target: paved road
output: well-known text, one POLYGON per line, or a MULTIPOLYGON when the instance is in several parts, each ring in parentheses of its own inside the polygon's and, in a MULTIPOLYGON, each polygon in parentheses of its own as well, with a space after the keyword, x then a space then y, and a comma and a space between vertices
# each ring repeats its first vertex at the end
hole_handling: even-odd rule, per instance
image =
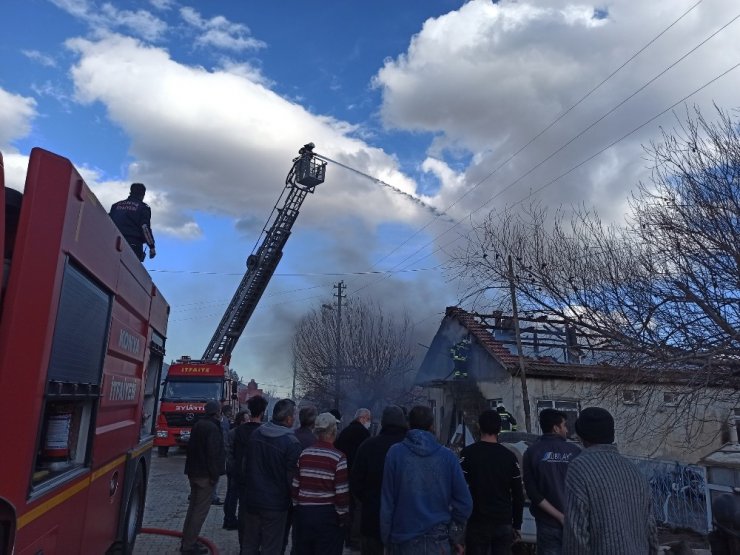
MULTIPOLYGON (((181 531, 188 505, 189 485, 186 477, 183 473, 185 458, 183 453, 173 452, 166 458, 157 458, 156 451, 153 455, 143 524, 144 528, 158 528, 181 531)), ((209 539, 216 545, 221 555, 238 555, 239 551, 237 532, 223 530, 223 506, 212 506, 201 532, 201 536, 209 539)), ((180 539, 158 535, 140 534, 136 542, 134 555, 172 555, 179 554, 180 539)), ((223 500, 225 495, 226 481, 224 476, 219 482, 219 497, 223 500)), ((360 553, 345 549, 345 555, 350 555, 360 553)))
MULTIPOLYGON (((171 450, 169 458, 158 458, 155 450, 153 454, 143 526, 147 528, 158 528, 181 531, 188 505, 189 486, 187 478, 183 472, 185 459, 184 454, 171 450)), ((239 549, 237 532, 223 530, 223 508, 219 506, 212 506, 201 532, 201 536, 208 538, 217 546, 221 555, 238 555, 239 549)), ((140 534, 136 542, 134 555, 162 555, 179 554, 180 539, 158 535, 140 534)), ((219 481, 219 498, 224 499, 226 486, 225 477, 219 481)))

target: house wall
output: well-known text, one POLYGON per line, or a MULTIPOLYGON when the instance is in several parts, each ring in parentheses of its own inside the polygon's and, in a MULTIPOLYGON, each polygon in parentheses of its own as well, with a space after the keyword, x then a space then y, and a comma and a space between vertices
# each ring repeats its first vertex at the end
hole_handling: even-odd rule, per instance
MULTIPOLYGON (((571 380, 534 378, 529 376, 527 383, 531 407, 533 433, 541 433, 536 415, 538 401, 577 401, 580 410, 589 406, 599 406, 609 410, 614 417, 616 441, 622 453, 635 456, 668 459, 688 463, 696 463, 703 457, 722 446, 726 439, 724 432, 735 405, 734 395, 716 388, 706 388, 701 391, 689 392, 676 386, 658 385, 637 387, 593 382, 578 382, 571 380), (624 388, 637 391, 636 402, 624 403, 624 388), (664 402, 664 393, 678 394, 678 405, 673 406, 664 402)), ((518 419, 520 432, 524 430, 524 412, 521 391, 521 383, 519 377, 512 377, 507 384, 491 381, 481 381, 478 385, 484 396, 489 399, 502 398, 506 408, 518 419)))
MULTIPOLYGON (((537 420, 538 401, 574 402, 577 410, 590 406, 602 406, 614 415, 616 427, 616 441, 623 453, 634 456, 660 458, 688 463, 695 463, 728 441, 728 421, 734 409, 740 408, 740 394, 736 391, 707 387, 690 390, 671 384, 636 385, 556 378, 527 377, 532 416, 532 433, 541 433, 537 420), (634 403, 625 403, 625 392, 634 391, 634 403), (678 403, 665 403, 664 394, 674 394, 678 403)), ((444 444, 448 441, 459 416, 460 402, 452 395, 453 365, 449 348, 470 335, 467 329, 453 318, 445 318, 435 336, 417 375, 416 382, 424 385, 424 393, 435 410, 437 434, 444 444)), ((468 379, 477 384, 483 396, 490 400, 498 400, 517 418, 519 431, 526 431, 520 379, 498 364, 474 337, 468 359, 468 379)))

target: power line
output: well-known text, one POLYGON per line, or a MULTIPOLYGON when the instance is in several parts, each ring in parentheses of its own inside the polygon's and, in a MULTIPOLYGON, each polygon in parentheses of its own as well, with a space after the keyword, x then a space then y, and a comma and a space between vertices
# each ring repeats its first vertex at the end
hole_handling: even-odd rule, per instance
MULTIPOLYGON (((404 273, 437 270, 441 265, 425 268, 410 268, 394 271, 385 270, 345 272, 325 272, 281 273, 275 273, 272 277, 336 277, 341 276, 364 275, 395 273, 404 273)), ((234 276, 242 276, 244 273, 221 272, 190 270, 149 269, 150 272, 201 275, 234 276)))
MULTIPOLYGON (((445 213, 474 191, 483 183, 489 179, 562 119, 600 88, 625 67, 698 6, 704 0, 699 0, 666 27, 599 83, 587 92, 571 106, 562 112, 558 116, 527 142, 501 163, 493 170, 441 211, 445 213)), ((391 251, 373 264, 373 268, 396 252, 421 232, 438 219, 435 217, 413 233, 391 251)))
MULTIPOLYGON (((524 174, 496 193, 485 202, 459 220, 446 230, 439 234, 408 256, 393 266, 390 270, 394 270, 458 226, 465 220, 470 218, 512 187, 522 179, 566 147, 642 90, 703 45, 709 40, 740 18, 740 13, 666 68, 637 90, 579 133, 543 160, 531 168, 524 174)), ((529 196, 515 204, 518 204, 565 176, 623 140, 656 119, 663 115, 738 67, 735 65, 709 81, 667 108, 586 159, 532 192, 529 196)), ((432 255, 442 250, 456 241, 456 239, 436 249, 430 253, 416 260, 411 264, 417 264, 432 255)), ((387 275, 378 280, 362 286, 358 291, 366 288, 385 279, 387 275)))
MULTIPOLYGON (((609 149, 655 120, 664 115, 702 90, 731 72, 740 67, 740 63, 737 63, 725 71, 704 84, 635 128, 559 175, 530 192, 530 194, 511 205, 512 207, 520 204, 530 198, 535 194, 543 190, 592 160, 604 152, 609 149)), ((399 265, 411 258, 426 246, 432 243, 462 222, 460 219, 456 224, 438 236, 398 264, 399 265)), ((416 264, 436 253, 455 242, 457 238, 421 258, 412 262, 416 264)), ((498 196, 501 193, 497 193, 481 206, 472 212, 467 216, 471 216, 483 208, 498 196)))

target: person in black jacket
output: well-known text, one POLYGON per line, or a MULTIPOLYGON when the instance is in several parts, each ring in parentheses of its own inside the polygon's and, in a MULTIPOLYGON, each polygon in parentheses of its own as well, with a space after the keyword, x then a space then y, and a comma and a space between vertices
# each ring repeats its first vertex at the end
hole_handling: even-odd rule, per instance
POLYGON ((191 488, 190 500, 183 528, 181 552, 193 555, 210 552, 205 546, 198 546, 197 538, 210 507, 213 490, 220 476, 225 473, 225 450, 223 436, 220 426, 221 405, 219 401, 211 400, 205 404, 205 417, 199 420, 193 427, 188 445, 185 469, 191 488))
POLYGON ((244 505, 245 516, 241 555, 282 555, 284 550, 285 529, 291 502, 291 485, 301 450, 301 446, 292 429, 295 417, 295 403, 289 399, 282 399, 275 404, 272 414, 272 421, 264 424, 251 433, 244 456, 245 462, 245 486, 247 494, 244 505))
POLYGON ((348 469, 351 471, 355 458, 356 453, 361 443, 370 437, 369 427, 372 421, 371 411, 365 408, 361 408, 356 411, 354 420, 340 433, 334 443, 334 446, 345 454, 347 458, 348 469))
POLYGON ((250 416, 248 420, 233 430, 232 455, 231 468, 238 492, 239 501, 238 506, 237 527, 239 535, 239 541, 241 546, 246 516, 244 508, 247 501, 246 474, 246 454, 251 434, 262 425, 265 410, 267 409, 268 403, 266 399, 258 394, 248 399, 247 406, 250 416))
POLYGON ((381 429, 378 435, 363 442, 357 450, 355 463, 350 474, 350 493, 359 499, 362 506, 360 521, 361 529, 361 555, 383 555, 384 550, 380 534, 380 519, 379 521, 382 482, 386 455, 391 446, 402 441, 405 437, 408 427, 402 408, 395 405, 390 405, 383 410, 381 421, 381 429))
POLYGON ((143 247, 145 242, 149 248, 149 259, 154 258, 156 254, 154 239, 151 229, 151 208, 143 201, 146 189, 142 183, 133 183, 130 188, 130 193, 128 198, 113 204, 110 211, 110 216, 125 239, 134 251, 139 260, 143 262, 145 258, 143 247))
POLYGON ((576 444, 566 441, 568 432, 566 424, 567 414, 553 409, 543 409, 539 415, 539 422, 543 435, 525 451, 522 462, 525 488, 531 503, 530 511, 535 519, 537 530, 537 555, 558 555, 562 554, 563 528, 565 505, 565 478, 570 462, 582 451, 576 444))
POLYGON ((461 450, 461 465, 473 499, 473 511, 467 524, 466 541, 466 554, 471 555, 511 555, 513 541, 519 537, 523 518, 524 497, 520 470, 516 455, 498 442, 498 435, 501 430, 501 417, 495 410, 485 410, 479 417, 481 440, 461 450))
MULTIPOLYGON (((369 429, 372 422, 371 411, 365 408, 361 408, 356 411, 353 421, 344 429, 340 433, 334 443, 334 446, 345 454, 347 459, 347 470, 351 473, 359 446, 370 437, 369 429)), ((359 516, 362 510, 356 497, 352 494, 350 500, 350 518, 351 525, 347 527, 346 545, 350 548, 356 548, 360 540, 360 527, 359 516)))
POLYGON ((227 530, 238 530, 237 510, 239 497, 239 491, 237 479, 237 472, 234 463, 234 458, 233 447, 237 429, 248 420, 250 414, 248 410, 239 410, 234 418, 234 427, 230 429, 226 437, 226 461, 227 491, 224 502, 224 515, 223 528, 227 530))

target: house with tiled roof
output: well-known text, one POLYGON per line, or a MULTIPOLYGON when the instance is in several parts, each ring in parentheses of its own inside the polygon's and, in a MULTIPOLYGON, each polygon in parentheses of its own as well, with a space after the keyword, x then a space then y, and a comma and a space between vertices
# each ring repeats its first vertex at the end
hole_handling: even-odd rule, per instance
POLYGON ((501 313, 486 315, 473 314, 458 307, 449 307, 419 368, 415 381, 434 410, 438 435, 444 443, 449 443, 464 424, 474 431, 478 415, 482 410, 503 405, 516 421, 518 431, 526 431, 523 390, 524 381, 530 406, 531 432, 539 435, 538 412, 545 408, 554 408, 567 413, 570 432, 579 413, 586 406, 602 406, 615 415, 618 445, 623 453, 635 456, 661 458, 693 463, 727 443, 738 409, 738 377, 720 372, 710 379, 692 369, 659 370, 620 366, 618 349, 605 341, 540 314, 522 319, 520 328, 521 358, 518 351, 513 320, 501 313))

